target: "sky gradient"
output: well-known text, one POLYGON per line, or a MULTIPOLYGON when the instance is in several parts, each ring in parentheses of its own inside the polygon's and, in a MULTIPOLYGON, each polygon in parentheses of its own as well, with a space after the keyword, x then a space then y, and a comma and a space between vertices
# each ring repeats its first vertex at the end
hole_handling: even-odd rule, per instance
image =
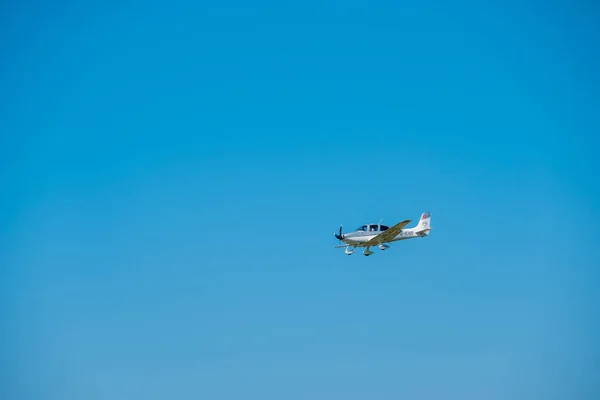
POLYGON ((26 1, 0 2, 0 175, 3 188, 0 205, 0 398, 11 399, 328 399, 597 399, 600 392, 599 162, 596 154, 600 144, 600 14, 592 2, 387 2, 375 6, 360 2, 148 2, 126 0, 112 4, 26 1), (402 242, 370 257, 344 255, 332 234, 344 223, 345 230, 382 219, 389 226, 407 218, 416 221, 424 210, 432 213, 430 237, 402 242))

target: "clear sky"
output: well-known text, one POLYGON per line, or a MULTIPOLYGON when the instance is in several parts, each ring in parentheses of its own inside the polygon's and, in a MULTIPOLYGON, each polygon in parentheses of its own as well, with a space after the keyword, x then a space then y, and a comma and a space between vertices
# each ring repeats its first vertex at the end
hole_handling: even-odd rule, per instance
POLYGON ((0 5, 0 313, 0 398, 13 400, 236 399, 597 399, 600 392, 600 256, 599 246, 600 12, 592 1, 384 2, 155 2, 127 0, 84 5, 75 2, 3 1, 0 5), (430 237, 402 242, 370 257, 344 255, 333 235, 341 223, 348 230, 367 222, 417 220, 422 211, 432 212, 430 237))

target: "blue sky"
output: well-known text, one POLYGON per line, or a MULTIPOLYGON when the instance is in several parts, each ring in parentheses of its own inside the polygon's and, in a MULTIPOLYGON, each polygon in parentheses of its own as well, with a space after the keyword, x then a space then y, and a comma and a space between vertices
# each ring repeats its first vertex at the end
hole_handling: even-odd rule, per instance
POLYGON ((420 2, 382 2, 375 6, 360 2, 219 2, 121 2, 86 5, 29 1, 0 4, 0 148, 2 152, 0 212, 1 397, 14 399, 247 398, 275 399, 444 398, 481 399, 595 399, 600 391, 600 287, 598 233, 600 201, 598 149, 600 71, 598 12, 592 2, 420 2), (427 239, 402 242, 370 257, 343 255, 332 235, 342 222, 347 229, 382 218, 389 225, 408 218, 416 220, 422 211, 432 211, 433 232, 427 239))

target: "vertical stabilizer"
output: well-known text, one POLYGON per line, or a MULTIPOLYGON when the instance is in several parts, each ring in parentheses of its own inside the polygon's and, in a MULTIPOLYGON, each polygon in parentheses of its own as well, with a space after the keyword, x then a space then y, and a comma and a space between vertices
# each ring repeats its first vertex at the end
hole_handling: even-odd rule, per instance
POLYGON ((422 214, 418 224, 415 228, 415 232, 417 233, 421 233, 427 235, 428 235, 430 230, 431 230, 430 221, 431 212, 424 212, 422 214))

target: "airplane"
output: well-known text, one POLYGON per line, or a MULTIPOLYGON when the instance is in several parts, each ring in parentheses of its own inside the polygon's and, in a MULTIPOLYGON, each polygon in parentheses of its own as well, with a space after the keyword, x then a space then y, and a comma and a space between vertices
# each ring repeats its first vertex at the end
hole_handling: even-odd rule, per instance
POLYGON ((334 232, 334 236, 340 241, 346 243, 343 245, 335 246, 335 248, 346 248, 345 254, 352 255, 358 247, 366 247, 363 253, 366 257, 375 253, 369 249, 372 246, 378 246, 382 251, 391 247, 389 243, 401 240, 428 236, 431 230, 430 221, 431 212, 423 212, 419 221, 415 227, 404 229, 405 226, 409 224, 412 220, 405 220, 391 227, 381 225, 381 221, 376 224, 366 224, 361 226, 352 232, 342 233, 342 226, 340 226, 339 234, 334 232))

